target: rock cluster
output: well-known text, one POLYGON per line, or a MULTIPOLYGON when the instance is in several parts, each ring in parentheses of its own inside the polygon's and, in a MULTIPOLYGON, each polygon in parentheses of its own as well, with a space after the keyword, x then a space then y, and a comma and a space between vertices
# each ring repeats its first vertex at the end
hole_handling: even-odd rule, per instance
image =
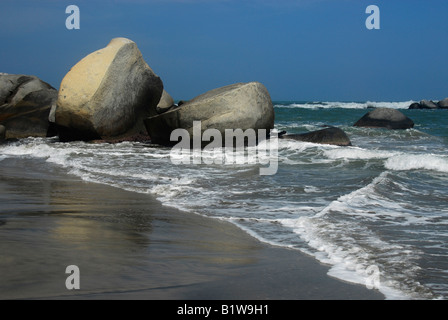
MULTIPOLYGON (((201 134, 210 128, 224 138, 226 130, 266 130, 268 135, 273 128, 275 115, 271 98, 265 86, 258 82, 238 83, 232 84, 206 92, 189 101, 181 101, 176 104, 171 96, 164 88, 163 82, 145 61, 135 42, 125 38, 114 38, 106 47, 88 55, 71 68, 62 81, 58 90, 34 76, 0 74, 0 141, 11 138, 59 136, 61 141, 70 141, 74 140, 118 142, 127 140, 142 139, 151 140, 153 144, 168 145, 172 144, 171 135, 175 129, 184 129, 192 138, 195 122, 201 121, 201 134)), ((379 108, 368 113, 356 122, 353 126, 395 129, 406 129, 413 128, 414 122, 397 109, 379 108)), ((344 131, 335 127, 328 127, 317 131, 299 134, 281 134, 279 138, 343 146, 351 146, 351 141, 344 131)), ((448 98, 437 102, 425 100, 412 104, 409 109, 448 109, 448 98)))
POLYGON ((444 99, 437 102, 437 103, 431 100, 421 100, 420 102, 416 102, 412 103, 409 107, 409 109, 428 109, 432 110, 439 109, 448 109, 448 97, 444 99))
POLYGON ((169 142, 171 132, 176 129, 192 130, 194 121, 201 121, 203 129, 216 129, 223 133, 225 129, 262 129, 271 130, 274 125, 274 111, 272 102, 267 90, 261 83, 255 82, 233 84, 207 92, 188 102, 180 102, 176 105, 172 97, 164 89, 163 83, 145 61, 135 42, 125 38, 115 38, 105 47, 86 56, 70 69, 63 79, 58 91, 36 77, 28 76, 0 74, 0 126, 0 138, 19 138, 31 136, 59 135, 60 141, 102 141, 115 142, 139 139, 152 140, 153 143, 164 144, 169 142))

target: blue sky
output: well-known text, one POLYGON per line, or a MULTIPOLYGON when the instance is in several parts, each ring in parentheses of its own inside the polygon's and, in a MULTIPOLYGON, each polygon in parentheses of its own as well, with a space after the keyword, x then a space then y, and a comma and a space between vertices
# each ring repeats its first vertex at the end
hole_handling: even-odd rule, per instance
POLYGON ((146 61, 162 79, 166 90, 176 99, 189 99, 214 88, 237 82, 260 81, 267 87, 273 100, 326 101, 402 101, 426 99, 440 100, 448 96, 448 1, 444 0, 196 0, 69 0, 1 0, 0 5, 0 72, 35 75, 57 88, 68 70, 86 55, 106 46, 113 37, 126 37, 136 42, 146 61), (381 30, 368 30, 365 26, 367 6, 372 4, 380 8, 381 30), (68 30, 64 24, 69 15, 64 12, 68 5, 77 5, 80 9, 81 30, 68 30))

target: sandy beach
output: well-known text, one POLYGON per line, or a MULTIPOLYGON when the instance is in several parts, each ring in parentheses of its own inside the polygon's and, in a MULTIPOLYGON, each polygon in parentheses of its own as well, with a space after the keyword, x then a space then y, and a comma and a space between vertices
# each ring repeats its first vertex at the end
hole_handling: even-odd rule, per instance
POLYGON ((383 295, 360 285, 345 283, 327 276, 328 267, 297 251, 263 244, 230 223, 176 210, 162 205, 150 195, 135 193, 104 185, 85 182, 42 160, 6 159, 0 162, 0 271, 2 275, 0 283, 0 299, 87 299, 184 300, 307 300, 384 299, 383 295), (68 265, 77 265, 80 271, 80 289, 69 291, 64 284, 68 276, 65 272, 68 265))

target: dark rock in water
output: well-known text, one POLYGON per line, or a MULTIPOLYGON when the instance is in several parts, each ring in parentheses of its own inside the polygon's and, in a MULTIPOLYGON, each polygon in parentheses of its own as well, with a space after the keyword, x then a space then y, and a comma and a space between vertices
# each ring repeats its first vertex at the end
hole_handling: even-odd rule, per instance
POLYGON ((378 108, 363 116, 363 117, 354 124, 354 126, 359 127, 381 128, 394 129, 408 129, 414 127, 414 122, 400 111, 395 109, 385 108, 378 108))
POLYGON ((267 129, 267 135, 274 126, 274 108, 269 94, 265 86, 258 82, 252 82, 248 83, 238 83, 215 89, 205 93, 189 101, 184 103, 179 107, 173 108, 166 112, 146 119, 145 124, 148 132, 151 138, 152 143, 164 145, 168 145, 172 144, 170 140, 171 134, 175 129, 186 129, 191 139, 193 138, 193 125, 195 121, 201 121, 201 137, 206 129, 214 129, 220 132, 222 138, 224 138, 226 129, 234 130, 239 129, 243 130, 252 129, 258 132, 259 129, 267 129))
POLYGON ((292 135, 284 134, 278 137, 284 139, 290 139, 299 141, 315 143, 322 144, 327 144, 341 146, 350 146, 352 145, 350 140, 346 133, 342 130, 336 127, 330 127, 324 129, 307 133, 301 134, 290 134, 292 135))
POLYGON ((436 109, 438 108, 437 104, 432 101, 426 100, 421 100, 420 103, 421 109, 436 109))
POLYGON ((439 108, 444 109, 448 109, 448 98, 446 98, 438 102, 438 104, 437 104, 439 108))
POLYGON ((6 135, 6 128, 2 125, 0 125, 0 141, 3 141, 5 139, 6 135))
POLYGON ((53 129, 49 121, 49 116, 51 108, 56 104, 58 94, 57 90, 47 83, 34 76, 24 75, 16 75, 2 74, 0 77, 0 124, 7 128, 6 138, 44 137, 54 135, 53 129))
POLYGON ((419 104, 421 103, 415 102, 413 103, 409 106, 409 109, 422 109, 422 106, 419 104))

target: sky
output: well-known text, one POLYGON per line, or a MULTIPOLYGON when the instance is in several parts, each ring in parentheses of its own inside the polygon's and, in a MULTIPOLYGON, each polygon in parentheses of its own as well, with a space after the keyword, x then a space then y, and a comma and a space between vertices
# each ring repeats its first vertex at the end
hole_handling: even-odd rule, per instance
POLYGON ((212 89, 238 82, 258 81, 266 85, 273 101, 403 101, 427 99, 440 100, 448 97, 448 1, 442 0, 127 0, 0 0, 0 72, 35 75, 58 89, 63 78, 70 68, 87 55, 106 46, 113 38, 124 37, 136 42, 146 62, 163 79, 165 90, 176 100, 187 100, 212 89), (68 5, 77 5, 80 11, 80 29, 66 29, 66 21, 70 14, 65 13, 68 5), (370 4, 379 7, 380 29, 366 29, 366 21, 371 15, 365 11, 370 4))

